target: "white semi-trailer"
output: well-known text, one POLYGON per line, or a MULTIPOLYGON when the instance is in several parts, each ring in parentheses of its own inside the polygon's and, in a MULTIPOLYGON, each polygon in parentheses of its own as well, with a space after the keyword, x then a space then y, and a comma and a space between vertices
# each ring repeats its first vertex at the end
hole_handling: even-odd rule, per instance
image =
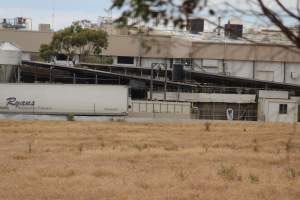
POLYGON ((63 114, 86 115, 128 115, 128 86, 104 85, 95 85, 49 84, 0 84, 0 113, 11 113, 34 114, 63 114))

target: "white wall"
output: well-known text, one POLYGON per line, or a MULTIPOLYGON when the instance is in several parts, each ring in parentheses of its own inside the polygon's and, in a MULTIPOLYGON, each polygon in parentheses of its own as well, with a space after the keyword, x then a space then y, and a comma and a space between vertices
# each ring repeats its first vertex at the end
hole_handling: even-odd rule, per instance
POLYGON ((287 63, 284 70, 284 62, 255 62, 255 73, 253 77, 253 69, 254 61, 244 61, 224 60, 225 66, 223 67, 223 60, 195 59, 193 61, 196 67, 193 69, 196 71, 211 73, 222 73, 225 67, 225 72, 230 76, 234 76, 252 79, 254 77, 259 80, 271 81, 278 82, 284 82, 294 84, 300 84, 300 63, 287 63))
POLYGON ((266 121, 271 122, 286 122, 290 123, 298 121, 297 120, 297 113, 298 109, 297 108, 297 104, 294 102, 284 102, 268 101, 268 115, 267 113, 266 121), (286 104, 287 104, 288 108, 287 110, 287 114, 279 114, 279 105, 283 103, 286 104))
POLYGON ((282 82, 284 82, 284 64, 280 62, 256 62, 255 65, 255 79, 267 81, 282 82))
POLYGON ((298 116, 298 105, 295 101, 291 100, 268 99, 260 99, 258 103, 258 119, 262 121, 263 120, 267 122, 281 122, 290 123, 297 122, 298 116), (281 104, 287 104, 287 114, 280 114, 279 111, 279 105, 281 104))
MULTIPOLYGON (((286 66, 284 68, 284 63, 280 62, 255 62, 254 76, 253 73, 253 69, 254 61, 245 61, 225 60, 223 65, 223 60, 201 59, 193 59, 194 66, 194 70, 201 72, 214 73, 216 74, 225 72, 228 76, 242 77, 251 79, 254 78, 259 80, 279 82, 284 82, 294 84, 300 84, 300 63, 286 63, 286 66)), ((166 63, 170 70, 170 58, 142 58, 141 63, 143 67, 147 68, 151 68, 151 63, 166 63)), ((134 64, 129 66, 139 66, 138 58, 134 58, 134 64)), ((117 57, 113 57, 114 62, 113 63, 117 65, 117 57)))
POLYGON ((228 71, 228 75, 233 76, 241 77, 245 78, 249 78, 252 79, 253 77, 253 62, 251 61, 238 61, 226 60, 225 63, 225 68, 227 73, 228 71))

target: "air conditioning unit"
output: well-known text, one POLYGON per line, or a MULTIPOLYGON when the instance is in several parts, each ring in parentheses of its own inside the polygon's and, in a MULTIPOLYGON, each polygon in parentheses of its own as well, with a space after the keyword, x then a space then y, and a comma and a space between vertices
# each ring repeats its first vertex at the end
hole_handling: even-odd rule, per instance
POLYGON ((299 76, 297 72, 291 72, 291 78, 293 79, 297 79, 299 76))

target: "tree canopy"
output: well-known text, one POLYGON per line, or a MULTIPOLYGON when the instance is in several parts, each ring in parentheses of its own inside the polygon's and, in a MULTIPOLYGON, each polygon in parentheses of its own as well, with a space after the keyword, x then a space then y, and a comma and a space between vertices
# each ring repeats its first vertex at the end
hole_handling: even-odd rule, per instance
POLYGON ((59 31, 54 33, 52 40, 50 44, 45 44, 41 45, 40 50, 40 56, 43 60, 48 61, 50 60, 52 56, 59 54, 66 54, 69 61, 76 55, 81 55, 85 56, 92 55, 97 55, 101 54, 102 50, 107 48, 108 44, 107 37, 107 33, 102 30, 92 29, 90 25, 91 23, 85 20, 74 22, 71 26, 59 31))

